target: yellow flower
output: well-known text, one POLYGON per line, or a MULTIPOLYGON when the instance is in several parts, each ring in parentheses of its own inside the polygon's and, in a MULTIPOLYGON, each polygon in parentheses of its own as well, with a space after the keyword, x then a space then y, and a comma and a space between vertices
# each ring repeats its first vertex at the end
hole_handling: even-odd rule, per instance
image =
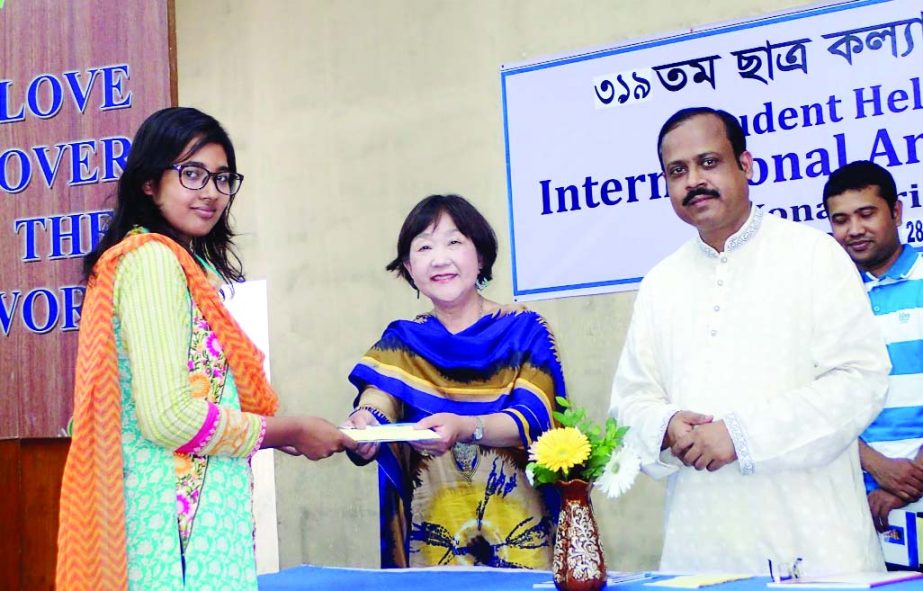
POLYGON ((534 443, 531 451, 535 461, 540 465, 554 471, 565 471, 584 462, 589 456, 591 450, 589 441, 584 434, 574 427, 566 427, 548 430, 534 443))

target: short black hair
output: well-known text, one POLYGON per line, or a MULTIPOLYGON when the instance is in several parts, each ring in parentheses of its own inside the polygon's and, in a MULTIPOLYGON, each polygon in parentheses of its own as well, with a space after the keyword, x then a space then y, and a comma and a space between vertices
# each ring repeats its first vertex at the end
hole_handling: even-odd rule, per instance
POLYGON ((386 266, 386 270, 395 272, 416 289, 412 277, 403 264, 409 260, 411 241, 432 225, 444 214, 449 215, 460 232, 473 242, 480 259, 481 267, 477 278, 479 282, 491 281, 492 277, 492 268, 497 256, 498 244, 494 230, 480 212, 463 197, 452 194, 446 195, 431 195, 418 202, 405 219, 399 234, 397 244, 397 257, 386 266))
POLYGON ((717 117, 723 122, 727 137, 730 143, 736 160, 741 168, 740 157, 746 150, 746 136, 737 118, 723 110, 706 107, 692 107, 682 109, 673 114, 663 125, 659 133, 657 144, 658 159, 663 170, 663 163, 661 150, 664 136, 684 122, 694 117, 702 115, 712 115, 717 117))
POLYGON ((823 203, 826 212, 829 198, 837 196, 847 191, 854 190, 858 191, 868 187, 876 187, 879 195, 887 202, 889 209, 893 215, 897 199, 897 191, 894 179, 889 171, 875 162, 860 160, 844 165, 830 174, 823 190, 823 203))

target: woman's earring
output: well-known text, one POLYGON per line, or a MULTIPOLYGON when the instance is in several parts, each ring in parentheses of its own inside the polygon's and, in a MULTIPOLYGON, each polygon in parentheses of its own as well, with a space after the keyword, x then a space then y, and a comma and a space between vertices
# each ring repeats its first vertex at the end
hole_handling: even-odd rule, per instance
POLYGON ((479 277, 476 282, 476 287, 479 291, 483 291, 488 285, 489 284, 489 280, 485 277, 479 277))

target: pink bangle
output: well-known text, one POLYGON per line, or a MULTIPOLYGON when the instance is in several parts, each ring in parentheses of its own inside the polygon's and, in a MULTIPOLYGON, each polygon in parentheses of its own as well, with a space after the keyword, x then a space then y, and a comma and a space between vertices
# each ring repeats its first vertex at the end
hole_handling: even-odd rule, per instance
POLYGON ((206 417, 201 427, 194 437, 186 443, 175 450, 180 453, 187 453, 196 454, 201 451, 215 433, 220 417, 220 411, 216 404, 208 402, 208 409, 206 417))

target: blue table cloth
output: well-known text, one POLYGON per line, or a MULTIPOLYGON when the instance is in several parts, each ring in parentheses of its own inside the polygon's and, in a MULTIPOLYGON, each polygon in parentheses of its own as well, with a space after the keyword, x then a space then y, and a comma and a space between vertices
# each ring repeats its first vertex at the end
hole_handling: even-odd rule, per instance
MULTIPOLYGON (((387 570, 322 567, 306 565, 259 577, 259 591, 305 591, 309 590, 364 591, 378 590, 399 591, 531 591, 536 583, 551 582, 551 574, 546 571, 533 571, 498 569, 391 569, 387 570)), ((766 587, 770 577, 756 577, 709 587, 707 591, 777 591, 766 587)), ((665 587, 647 587, 643 584, 668 577, 661 575, 642 581, 622 583, 608 587, 609 591, 670 591, 665 587)), ((887 585, 887 591, 923 591, 923 579, 887 585)))
POLYGON ((531 590, 534 583, 551 581, 551 572, 496 569, 462 570, 430 569, 388 569, 384 570, 335 568, 311 566, 300 566, 269 575, 259 576, 259 591, 334 590, 341 591, 366 591, 386 589, 390 591, 481 591, 531 590))

